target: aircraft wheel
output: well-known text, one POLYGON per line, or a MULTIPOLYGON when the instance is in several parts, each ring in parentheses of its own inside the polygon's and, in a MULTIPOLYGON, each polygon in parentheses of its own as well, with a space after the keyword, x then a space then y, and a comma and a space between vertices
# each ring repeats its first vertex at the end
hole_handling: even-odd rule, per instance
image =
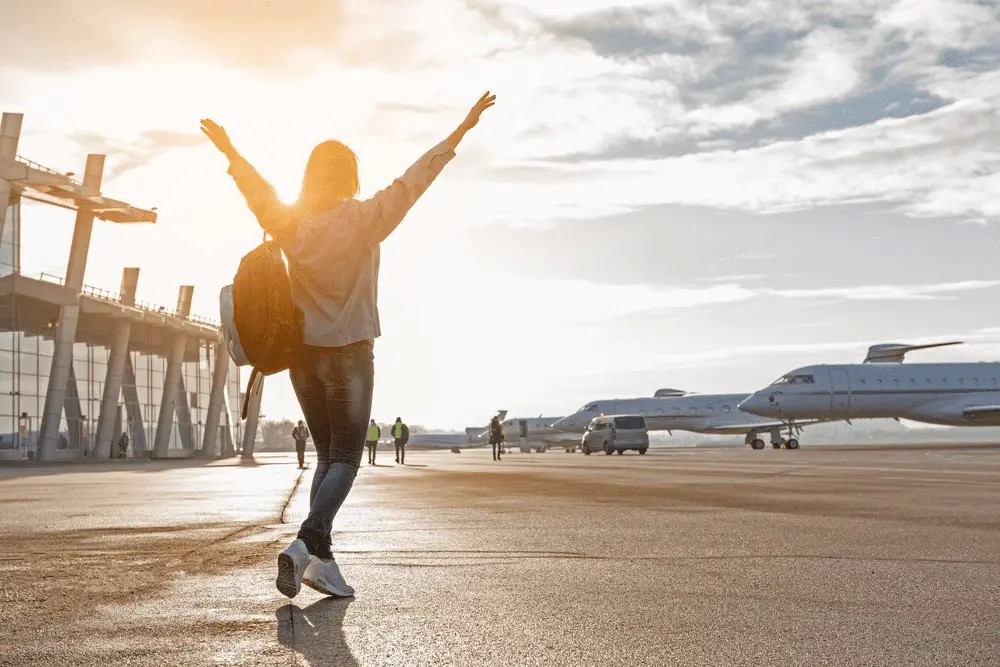
POLYGON ((612 448, 609 443, 604 443, 604 448, 605 454, 609 456, 613 454, 614 450, 612 448))
POLYGON ((782 443, 780 441, 778 442, 772 442, 772 447, 775 449, 779 449, 782 447, 782 443))
POLYGON ((644 448, 639 450, 638 450, 640 455, 645 455, 647 451, 648 450, 644 448))
POLYGON ((757 450, 764 449, 765 445, 764 440, 757 438, 752 441, 751 444, 752 449, 757 450))
POLYGON ((797 439, 791 438, 786 442, 786 447, 793 450, 799 448, 799 443, 797 439))

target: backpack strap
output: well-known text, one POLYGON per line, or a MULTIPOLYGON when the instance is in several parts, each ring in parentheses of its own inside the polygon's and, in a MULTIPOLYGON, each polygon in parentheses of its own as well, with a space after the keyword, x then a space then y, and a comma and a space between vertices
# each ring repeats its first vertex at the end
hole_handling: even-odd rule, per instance
POLYGON ((254 367, 251 373, 244 396, 244 399, 242 407, 242 420, 246 420, 248 412, 248 409, 251 392, 257 377, 260 373, 258 368, 254 367))

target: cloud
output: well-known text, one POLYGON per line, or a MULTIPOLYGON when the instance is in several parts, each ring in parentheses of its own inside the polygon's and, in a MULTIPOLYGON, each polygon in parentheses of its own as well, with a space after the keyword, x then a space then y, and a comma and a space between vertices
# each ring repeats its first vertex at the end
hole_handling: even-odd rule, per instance
POLYGON ((147 130, 131 141, 108 137, 100 134, 87 132, 75 133, 70 138, 85 151, 103 153, 107 155, 109 168, 105 170, 104 181, 109 181, 130 171, 146 166, 166 153, 175 150, 204 145, 205 139, 201 134, 179 132, 167 130, 147 130))
POLYGON ((139 61, 211 61, 272 74, 288 71, 288 66, 310 67, 330 58, 357 67, 405 66, 413 56, 414 36, 404 27, 406 20, 386 22, 380 19, 387 14, 406 19, 406 3, 379 3, 383 13, 359 3, 330 0, 211 0, 113 0, 97 3, 82 3, 75 0, 49 0, 43 3, 26 0, 5 0, 0 35, 6 65, 33 70, 69 70, 95 66, 110 66, 139 61))
POLYGON ((759 294, 791 299, 806 299, 818 301, 839 300, 884 301, 919 300, 943 299, 961 292, 994 288, 1000 286, 1000 280, 968 280, 951 283, 879 285, 866 285, 846 287, 834 287, 814 289, 771 289, 759 290, 759 294))

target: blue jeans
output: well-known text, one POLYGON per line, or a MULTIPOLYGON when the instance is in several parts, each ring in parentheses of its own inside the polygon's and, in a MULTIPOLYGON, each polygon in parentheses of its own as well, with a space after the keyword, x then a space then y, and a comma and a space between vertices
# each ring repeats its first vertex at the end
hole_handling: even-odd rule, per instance
POLYGON ((351 489, 360 464, 370 418, 374 376, 373 342, 367 340, 337 348, 303 346, 290 370, 290 378, 317 452, 317 463, 310 492, 310 513, 300 527, 298 537, 304 541, 310 553, 323 558, 330 558, 331 535, 333 520, 351 489))

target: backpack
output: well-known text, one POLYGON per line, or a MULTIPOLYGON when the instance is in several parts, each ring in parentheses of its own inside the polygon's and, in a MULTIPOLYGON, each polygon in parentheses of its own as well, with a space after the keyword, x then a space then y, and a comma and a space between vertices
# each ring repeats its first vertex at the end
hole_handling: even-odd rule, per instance
POLYGON ((251 392, 258 375, 269 375, 289 369, 296 350, 302 341, 303 321, 302 311, 292 301, 290 283, 280 248, 275 240, 267 240, 242 258, 232 284, 223 288, 220 293, 220 304, 223 339, 231 358, 238 366, 249 365, 253 367, 247 386, 242 408, 242 418, 246 420, 251 392))
POLYGON ((407 425, 403 422, 401 430, 401 436, 400 438, 404 444, 405 443, 408 442, 409 436, 409 429, 407 425))

